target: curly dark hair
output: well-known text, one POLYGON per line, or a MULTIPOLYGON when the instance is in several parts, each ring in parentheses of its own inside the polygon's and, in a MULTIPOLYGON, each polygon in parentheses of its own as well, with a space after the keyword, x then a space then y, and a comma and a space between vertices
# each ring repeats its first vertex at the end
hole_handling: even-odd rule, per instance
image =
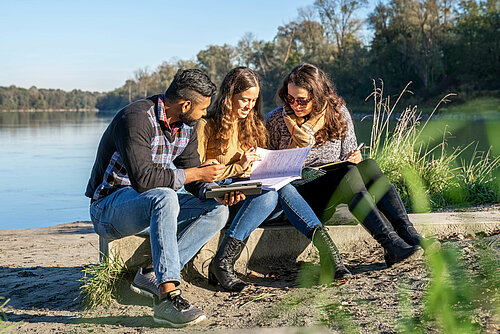
POLYGON ((345 138, 347 130, 347 123, 344 118, 341 110, 345 103, 343 99, 336 92, 335 86, 324 72, 314 65, 307 63, 303 63, 294 67, 284 78, 282 84, 277 93, 278 97, 284 105, 286 113, 294 113, 288 102, 288 84, 291 83, 308 91, 313 101, 313 110, 310 115, 317 115, 321 113, 326 105, 327 109, 325 115, 326 116, 325 125, 315 133, 315 146, 319 146, 333 138, 342 140, 345 138))
POLYGON ((261 87, 260 80, 257 74, 247 67, 236 67, 228 72, 221 83, 216 99, 209 112, 207 117, 214 120, 217 131, 215 139, 220 143, 222 154, 226 151, 233 127, 234 122, 238 122, 238 139, 242 149, 246 150, 258 146, 265 147, 267 140, 267 133, 264 125, 262 111, 262 99, 260 91, 254 107, 250 112, 246 118, 240 119, 232 112, 232 97, 253 87, 261 87))

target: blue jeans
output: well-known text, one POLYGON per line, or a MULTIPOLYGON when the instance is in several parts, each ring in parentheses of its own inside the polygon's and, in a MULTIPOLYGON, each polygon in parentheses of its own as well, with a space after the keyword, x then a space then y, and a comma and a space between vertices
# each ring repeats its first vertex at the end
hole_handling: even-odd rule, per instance
POLYGON ((322 225, 321 223, 311 208, 298 192, 294 186, 288 184, 277 191, 263 191, 262 194, 247 196, 246 200, 230 207, 230 211, 234 217, 226 235, 237 239, 243 241, 262 223, 276 218, 282 212, 284 212, 290 223, 299 231, 309 238, 311 238, 312 233, 315 228, 322 225))
POLYGON ((149 226, 153 263, 158 285, 167 282, 181 283, 180 270, 199 250, 208 241, 225 225, 228 217, 228 209, 214 200, 201 201, 192 195, 183 193, 177 193, 170 188, 155 188, 139 194, 131 187, 125 187, 91 204, 90 209, 91 218, 96 232, 105 239, 111 240, 137 234, 149 226))

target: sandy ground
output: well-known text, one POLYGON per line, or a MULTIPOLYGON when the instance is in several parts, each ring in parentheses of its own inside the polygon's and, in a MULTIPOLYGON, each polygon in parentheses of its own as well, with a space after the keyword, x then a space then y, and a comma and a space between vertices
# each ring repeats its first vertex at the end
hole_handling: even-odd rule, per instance
MULTIPOLYGON (((182 332, 207 331, 246 333, 309 333, 346 332, 352 327, 363 333, 386 333, 399 332, 401 320, 400 295, 402 285, 409 287, 409 301, 417 315, 422 311, 421 300, 429 283, 428 273, 422 256, 388 269, 383 261, 381 248, 361 244, 357 253, 342 254, 345 262, 354 275, 350 278, 327 287, 297 288, 297 278, 302 264, 285 260, 278 266, 269 267, 266 273, 254 273, 246 279, 254 284, 249 290, 241 294, 231 294, 208 285, 204 277, 192 275, 181 285, 186 298, 205 311, 208 320, 182 332)), ((130 292, 127 281, 121 283, 117 298, 108 309, 101 307, 88 311, 80 310, 79 289, 83 266, 96 262, 98 255, 98 239, 88 222, 77 222, 47 228, 18 230, 0 230, 0 295, 11 299, 4 309, 10 325, 21 320, 10 332, 15 333, 154 333, 168 331, 177 331, 156 326, 152 319, 152 300, 130 292)), ((500 234, 468 241, 457 235, 443 241, 444 247, 451 244, 459 247, 468 269, 473 273, 478 264, 474 256, 477 244, 486 244, 496 256, 496 260, 500 259, 500 234)), ((483 331, 489 333, 500 333, 500 324, 489 307, 479 303, 476 319, 483 331)), ((437 332, 437 327, 429 326, 425 332, 437 332)))

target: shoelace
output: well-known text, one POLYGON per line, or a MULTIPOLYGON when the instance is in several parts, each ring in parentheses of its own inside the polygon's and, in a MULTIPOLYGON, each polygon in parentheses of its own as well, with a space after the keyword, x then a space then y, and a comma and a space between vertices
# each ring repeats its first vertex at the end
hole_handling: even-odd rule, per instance
POLYGON ((190 306, 189 302, 182 297, 181 294, 180 290, 174 290, 174 292, 169 294, 169 298, 177 309, 182 310, 180 311, 188 309, 190 306))

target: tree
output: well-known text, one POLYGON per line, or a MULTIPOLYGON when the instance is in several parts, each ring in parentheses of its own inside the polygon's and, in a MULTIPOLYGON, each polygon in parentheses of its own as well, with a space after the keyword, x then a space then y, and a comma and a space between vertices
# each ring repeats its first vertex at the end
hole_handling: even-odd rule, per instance
POLYGON ((254 63, 254 54, 256 50, 254 48, 256 40, 254 35, 250 32, 246 32, 243 36, 238 42, 235 50, 236 52, 236 57, 238 64, 244 66, 249 67, 253 67, 254 63))
POLYGON ((315 0, 314 5, 319 13, 321 21, 330 41, 334 45, 340 65, 344 63, 348 48, 353 44, 360 45, 360 33, 363 21, 355 16, 356 12, 367 4, 367 0, 315 0))
POLYGON ((453 16, 450 10, 453 5, 453 0, 391 0, 388 5, 378 5, 375 10, 370 16, 369 21, 375 32, 371 45, 372 65, 374 77, 382 77, 389 87, 402 87, 411 80, 415 89, 427 94, 436 93, 436 86, 446 77, 447 45, 452 37, 449 35, 453 16))
POLYGON ((499 89, 500 85, 500 38, 499 34, 500 28, 500 13, 499 9, 489 1, 478 3, 471 0, 465 0, 460 3, 457 15, 457 21, 453 31, 455 38, 454 42, 450 47, 450 51, 448 70, 453 76, 457 80, 462 83, 463 87, 470 90, 479 89, 499 89))
POLYGON ((211 45, 206 49, 201 51, 197 54, 197 58, 201 68, 208 73, 211 78, 217 85, 221 83, 225 75, 228 71, 234 67, 235 53, 235 48, 229 45, 225 44, 223 46, 211 45))
POLYGON ((145 67, 146 68, 139 69, 134 72, 134 74, 135 78, 138 83, 138 88, 141 93, 143 92, 142 98, 143 97, 147 97, 149 91, 148 91, 150 84, 152 80, 149 68, 145 67))

